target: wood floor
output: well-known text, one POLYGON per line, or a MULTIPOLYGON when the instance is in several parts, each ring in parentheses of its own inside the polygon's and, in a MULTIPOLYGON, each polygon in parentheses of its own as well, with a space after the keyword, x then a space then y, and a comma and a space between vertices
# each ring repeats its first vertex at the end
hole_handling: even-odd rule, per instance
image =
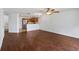
POLYGON ((36 30, 36 31, 25 32, 17 34, 9 33, 6 32, 5 34, 5 38, 4 38, 1 50, 4 51, 79 51, 79 39, 74 38, 61 35, 57 34, 44 31, 40 30, 36 30))

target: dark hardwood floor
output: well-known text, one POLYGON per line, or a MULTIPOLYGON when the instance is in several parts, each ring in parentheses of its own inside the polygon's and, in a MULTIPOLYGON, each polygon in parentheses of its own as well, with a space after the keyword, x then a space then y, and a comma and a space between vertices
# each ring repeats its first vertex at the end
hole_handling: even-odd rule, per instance
POLYGON ((70 37, 57 34, 44 31, 40 30, 35 30, 37 31, 23 32, 18 34, 8 33, 6 31, 2 46, 1 50, 4 51, 77 51, 78 50, 79 52, 79 39, 74 38, 70 37))

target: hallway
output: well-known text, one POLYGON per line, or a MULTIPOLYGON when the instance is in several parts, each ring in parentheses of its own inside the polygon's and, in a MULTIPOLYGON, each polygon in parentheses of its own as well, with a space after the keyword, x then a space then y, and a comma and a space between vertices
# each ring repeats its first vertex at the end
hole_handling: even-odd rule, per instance
POLYGON ((78 39, 65 36, 57 34, 44 31, 40 30, 36 30, 34 31, 24 32, 17 34, 13 33, 15 34, 11 33, 7 33, 6 31, 5 37, 3 41, 2 48, 1 50, 4 51, 75 51, 79 50, 79 40, 78 39))

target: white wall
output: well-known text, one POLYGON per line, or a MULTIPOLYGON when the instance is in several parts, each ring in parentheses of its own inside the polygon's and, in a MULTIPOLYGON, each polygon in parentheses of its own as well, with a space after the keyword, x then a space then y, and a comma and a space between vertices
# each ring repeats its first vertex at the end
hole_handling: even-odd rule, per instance
POLYGON ((0 48, 1 50, 2 43, 4 36, 4 20, 3 9, 0 8, 0 48))
POLYGON ((19 16, 19 32, 22 32, 22 17, 19 16))
POLYGON ((43 15, 40 19, 40 28, 43 30, 51 32, 55 32, 56 33, 65 35, 74 37, 79 38, 79 10, 77 9, 71 9, 63 11, 62 11, 59 13, 55 14, 48 16, 50 15, 43 15))
POLYGON ((5 30, 8 30, 8 15, 4 15, 4 19, 5 23, 4 25, 5 27, 4 26, 5 30))
POLYGON ((20 19, 19 14, 15 14, 17 13, 13 14, 9 14, 9 20, 8 18, 9 22, 8 20, 9 26, 9 32, 14 33, 18 33, 20 28, 20 19))

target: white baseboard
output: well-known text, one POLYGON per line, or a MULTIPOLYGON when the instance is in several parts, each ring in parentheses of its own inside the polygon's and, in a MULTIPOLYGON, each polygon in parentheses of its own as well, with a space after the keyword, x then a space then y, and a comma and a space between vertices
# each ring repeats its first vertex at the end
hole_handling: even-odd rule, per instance
POLYGON ((42 29, 41 30, 49 32, 58 34, 66 36, 75 38, 79 39, 79 37, 77 36, 72 35, 64 33, 56 32, 46 30, 42 29))

